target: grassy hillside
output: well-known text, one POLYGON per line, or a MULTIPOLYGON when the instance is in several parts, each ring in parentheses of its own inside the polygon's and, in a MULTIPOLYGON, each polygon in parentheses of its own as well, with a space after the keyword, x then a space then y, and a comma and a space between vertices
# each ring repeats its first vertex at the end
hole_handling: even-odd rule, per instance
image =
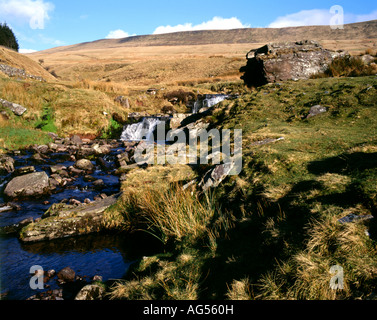
POLYGON ((43 144, 49 141, 48 132, 54 132, 63 137, 77 134, 95 136, 100 136, 111 129, 112 119, 112 114, 117 113, 126 119, 128 110, 113 101, 114 89, 110 86, 101 86, 100 88, 86 87, 82 84, 75 87, 68 83, 53 83, 11 79, 0 76, 0 98, 22 105, 28 110, 22 117, 15 116, 10 110, 0 106, 1 113, 0 118, 0 149, 18 149, 33 144, 43 144))
MULTIPOLYGON (((377 150, 376 107, 377 81, 375 76, 358 78, 322 79, 267 85, 250 93, 245 92, 238 100, 223 102, 210 118, 216 128, 243 128, 244 164, 242 174, 227 179, 212 195, 199 197, 170 184, 171 179, 155 180, 159 167, 144 172, 141 180, 132 175, 123 187, 143 185, 143 191, 137 196, 127 193, 125 201, 111 213, 117 220, 122 215, 126 222, 137 227, 142 226, 166 242, 165 254, 144 258, 129 274, 126 280, 116 283, 111 289, 113 299, 348 299, 367 298, 374 292, 377 274, 375 221, 365 222, 361 219, 377 212, 377 191, 375 182, 377 178, 377 150), (344 268, 344 290, 330 290, 331 268, 334 264, 344 268), (312 118, 307 118, 310 108, 318 103, 327 108, 327 112, 312 118), (341 224, 338 220, 352 213, 359 217, 359 221, 341 224), (280 141, 263 145, 255 142, 283 137, 280 141), (180 215, 180 228, 170 221, 180 215), (204 219, 197 225, 197 219, 204 219)), ((191 179, 193 173, 189 173, 180 180, 191 179)), ((164 177, 169 167, 160 167, 164 177)), ((200 177, 203 167, 194 172, 200 177)))
MULTIPOLYGON (((0 64, 7 65, 16 68, 25 70, 27 74, 36 76, 44 78, 47 81, 53 81, 57 79, 53 76, 43 68, 40 65, 40 64, 26 56, 18 53, 18 52, 8 49, 4 47, 0 46, 0 64)), ((0 71, 1 75, 3 73, 0 71)))
POLYGON ((268 39, 268 42, 293 41, 300 39, 331 40, 370 39, 376 39, 377 19, 372 21, 350 24, 346 25, 344 30, 333 30, 328 26, 313 26, 281 28, 248 28, 228 30, 210 30, 179 32, 166 34, 152 35, 133 36, 121 39, 108 39, 93 41, 65 47, 61 47, 47 50, 43 53, 48 54, 60 51, 77 51, 102 48, 106 47, 113 48, 128 46, 134 47, 141 46, 178 46, 195 45, 220 44, 263 43, 268 39))

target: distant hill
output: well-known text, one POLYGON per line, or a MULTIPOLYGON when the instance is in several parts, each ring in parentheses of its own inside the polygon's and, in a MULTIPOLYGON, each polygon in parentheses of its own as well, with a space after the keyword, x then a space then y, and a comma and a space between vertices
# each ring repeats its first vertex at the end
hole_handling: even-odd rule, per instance
POLYGON ((333 30, 328 26, 312 26, 281 28, 248 28, 229 30, 211 30, 180 32, 167 34, 134 36, 121 39, 105 39, 68 46, 55 48, 43 51, 41 52, 50 53, 61 51, 70 51, 94 49, 145 46, 171 46, 194 45, 219 44, 265 43, 280 41, 292 41, 305 39, 309 39, 321 41, 327 40, 373 39, 377 38, 377 20, 370 21, 345 25, 343 30, 333 30))

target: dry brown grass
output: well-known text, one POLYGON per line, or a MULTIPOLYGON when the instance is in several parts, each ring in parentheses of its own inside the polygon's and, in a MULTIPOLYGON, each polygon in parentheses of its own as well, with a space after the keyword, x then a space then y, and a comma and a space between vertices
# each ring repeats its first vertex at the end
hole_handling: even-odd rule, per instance
POLYGON ((158 84, 185 84, 203 79, 211 81, 216 78, 227 80, 239 78, 238 70, 244 63, 246 53, 253 47, 258 48, 261 44, 236 44, 232 45, 220 44, 218 45, 178 46, 138 47, 97 48, 77 51, 73 49, 66 51, 59 51, 46 54, 42 52, 29 55, 36 61, 43 59, 45 66, 56 71, 63 80, 76 81, 85 79, 96 81, 109 79, 113 82, 120 82, 130 86, 154 86, 158 84))
POLYGON ((48 72, 44 68, 40 66, 40 64, 29 57, 18 53, 12 50, 5 48, 1 46, 0 49, 0 64, 4 64, 20 69, 24 69, 26 72, 28 74, 41 77, 48 81, 55 81, 56 79, 48 72))

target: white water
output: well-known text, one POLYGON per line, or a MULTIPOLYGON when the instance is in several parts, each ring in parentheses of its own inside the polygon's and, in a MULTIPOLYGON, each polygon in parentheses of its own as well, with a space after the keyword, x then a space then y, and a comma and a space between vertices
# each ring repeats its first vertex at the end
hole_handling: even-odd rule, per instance
POLYGON ((227 99, 230 96, 223 94, 219 94, 217 95, 206 95, 205 94, 204 99, 198 99, 195 103, 192 111, 194 114, 198 113, 200 109, 205 108, 210 108, 227 99))
POLYGON ((158 119, 156 118, 144 118, 141 122, 130 125, 125 126, 121 138, 122 141, 139 141, 143 140, 150 141, 154 141, 154 136, 153 134, 157 126, 157 125, 162 122, 158 119))

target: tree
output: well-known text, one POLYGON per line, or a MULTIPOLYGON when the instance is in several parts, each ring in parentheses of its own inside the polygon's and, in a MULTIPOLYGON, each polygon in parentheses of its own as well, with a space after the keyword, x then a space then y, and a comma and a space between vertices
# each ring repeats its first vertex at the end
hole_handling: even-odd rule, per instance
POLYGON ((0 22, 0 45, 13 49, 17 51, 19 50, 19 46, 16 38, 12 30, 8 27, 6 23, 2 24, 0 22))

